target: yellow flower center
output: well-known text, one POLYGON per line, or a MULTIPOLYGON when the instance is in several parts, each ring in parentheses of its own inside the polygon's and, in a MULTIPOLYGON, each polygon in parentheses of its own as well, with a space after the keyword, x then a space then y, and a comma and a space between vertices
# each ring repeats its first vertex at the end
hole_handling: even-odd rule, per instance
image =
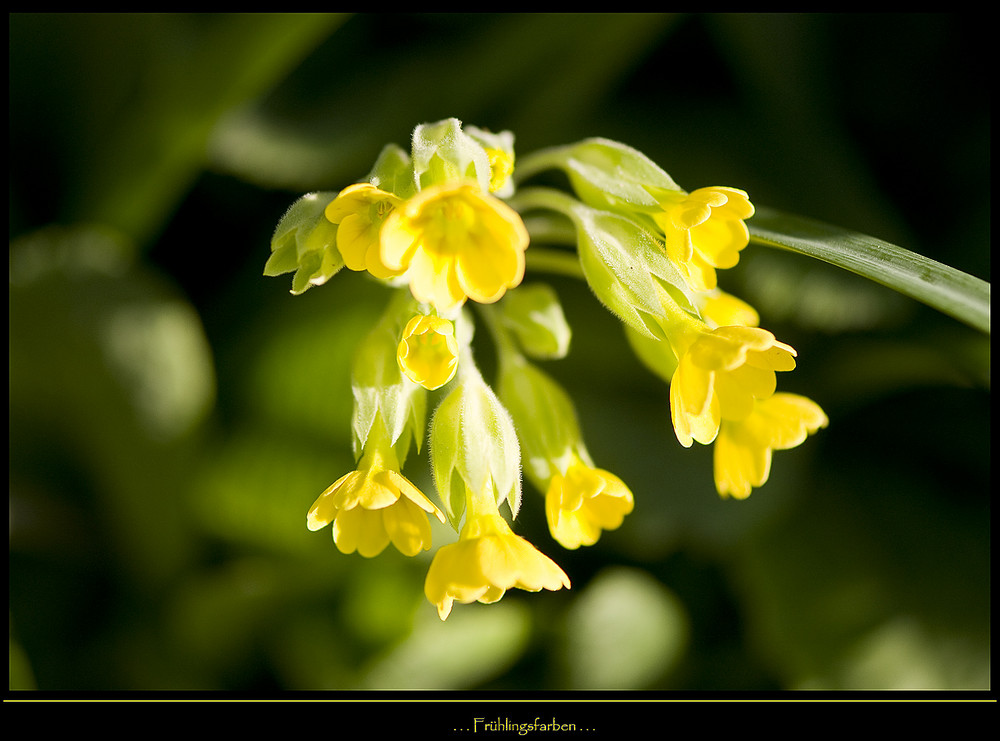
POLYGON ((388 268, 399 271, 408 270, 411 291, 418 301, 431 304, 440 312, 447 312, 469 298, 480 303, 494 303, 510 288, 519 284, 525 272, 524 251, 528 245, 528 233, 519 215, 502 201, 479 190, 475 184, 458 181, 428 187, 388 215, 381 231, 381 259, 388 268))

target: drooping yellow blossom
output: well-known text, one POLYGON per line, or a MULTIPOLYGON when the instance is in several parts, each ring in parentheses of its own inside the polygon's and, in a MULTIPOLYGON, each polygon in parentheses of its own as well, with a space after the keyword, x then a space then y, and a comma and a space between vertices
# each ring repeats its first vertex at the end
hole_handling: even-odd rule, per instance
POLYGON ((391 542, 403 555, 412 556, 431 547, 431 531, 427 515, 432 514, 444 523, 444 515, 427 497, 399 472, 398 458, 388 440, 381 418, 377 418, 357 469, 343 476, 322 493, 309 510, 307 517, 307 527, 314 532, 333 522, 333 538, 338 549, 345 554, 356 552, 365 557, 375 557, 391 542))
POLYGON ((695 441, 706 445, 716 439, 722 419, 739 421, 747 418, 753 411, 755 402, 770 397, 776 389, 775 372, 792 370, 795 366, 795 349, 777 340, 772 333, 757 327, 726 326, 698 332, 685 351, 674 350, 680 360, 670 384, 670 405, 675 434, 683 446, 688 447, 695 441))
POLYGON ((379 278, 387 278, 402 274, 402 270, 389 269, 381 260, 379 234, 385 219, 402 201, 393 194, 382 190, 369 183, 358 183, 347 187, 326 207, 325 216, 331 223, 338 224, 337 237, 337 247, 347 267, 355 271, 367 271, 379 278))
POLYGON ((381 229, 381 259, 389 269, 397 271, 409 270, 410 289, 417 300, 434 306, 439 312, 446 313, 469 298, 480 303, 491 303, 500 299, 508 289, 517 286, 523 278, 525 267, 524 253, 530 239, 519 214, 502 201, 466 181, 459 181, 430 186, 406 201, 389 215, 381 229))
POLYGON ((717 490, 721 496, 742 499, 750 495, 752 488, 761 486, 768 480, 773 451, 796 447, 817 430, 827 426, 828 418, 818 405, 807 397, 786 393, 777 393, 768 398, 757 402, 752 413, 740 421, 724 420, 714 446, 714 474, 717 490))
POLYGON ((397 358, 400 369, 409 379, 429 390, 434 390, 443 386, 454 377, 458 366, 459 347, 455 335, 455 327, 451 321, 438 316, 418 314, 411 318, 404 329, 397 351, 397 358))
POLYGON ((634 503, 632 492, 616 475, 589 465, 575 455, 565 473, 554 475, 550 481, 545 500, 546 514, 550 531, 554 539, 567 549, 575 549, 583 545, 589 546, 597 542, 603 530, 614 530, 622 524, 624 517, 632 511, 634 503))
POLYGON ((500 600, 509 588, 517 588, 534 592, 544 589, 553 590, 570 587, 570 580, 560 567, 523 538, 514 533, 499 512, 490 492, 470 495, 465 522, 457 542, 441 547, 434 556, 425 581, 425 596, 435 606, 442 621, 447 618, 455 601, 466 605, 475 601, 489 604, 500 600))
POLYGON ((662 210, 652 216, 663 233, 667 256, 674 262, 692 289, 699 291, 710 290, 717 286, 716 269, 735 267, 739 259, 739 253, 749 243, 749 232, 744 220, 754 215, 754 208, 744 191, 726 187, 705 187, 687 194, 682 191, 657 190, 655 194, 662 210))

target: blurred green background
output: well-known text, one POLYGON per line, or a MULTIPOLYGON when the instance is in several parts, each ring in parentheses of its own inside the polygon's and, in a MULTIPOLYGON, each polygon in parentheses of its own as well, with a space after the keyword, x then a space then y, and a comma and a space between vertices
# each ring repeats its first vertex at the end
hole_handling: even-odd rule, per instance
MULTIPOLYGON (((758 306, 763 324, 799 350, 800 368, 782 378, 782 389, 808 394, 826 409, 832 424, 798 449, 777 454, 770 482, 744 502, 720 501, 712 484, 710 448, 681 449, 670 430, 666 388, 631 357, 620 327, 579 282, 553 277, 576 335, 570 357, 544 366, 572 391, 595 462, 621 476, 635 492, 636 512, 592 548, 563 552, 546 533, 540 495, 528 486, 517 530, 564 567, 574 587, 557 593, 509 593, 499 604, 459 606, 443 624, 421 592, 430 554, 408 560, 391 549, 372 561, 336 552, 328 531, 306 531, 305 511, 325 486, 350 469, 350 352, 384 302, 384 290, 354 273, 292 298, 289 277, 263 278, 271 231, 290 202, 309 189, 337 189, 364 176, 384 143, 407 144, 413 125, 450 116, 493 130, 512 129, 520 153, 589 136, 613 137, 644 151, 686 188, 727 184, 748 190, 754 202, 871 234, 989 280, 989 73, 976 14, 645 15, 641 14, 16 14, 10 15, 10 688, 64 691, 404 689, 576 690, 988 689, 990 685, 989 338, 885 289, 803 257, 751 247, 723 285, 758 306)), ((406 472, 430 492, 425 457, 413 455, 406 472)))

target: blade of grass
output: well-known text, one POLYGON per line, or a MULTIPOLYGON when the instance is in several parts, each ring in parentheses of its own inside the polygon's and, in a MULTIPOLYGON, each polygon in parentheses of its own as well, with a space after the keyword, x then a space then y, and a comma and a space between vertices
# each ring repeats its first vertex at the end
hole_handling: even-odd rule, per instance
POLYGON ((882 240, 821 222, 767 208, 758 208, 749 225, 752 242, 809 256, 855 273, 924 303, 985 333, 990 334, 990 283, 882 240))

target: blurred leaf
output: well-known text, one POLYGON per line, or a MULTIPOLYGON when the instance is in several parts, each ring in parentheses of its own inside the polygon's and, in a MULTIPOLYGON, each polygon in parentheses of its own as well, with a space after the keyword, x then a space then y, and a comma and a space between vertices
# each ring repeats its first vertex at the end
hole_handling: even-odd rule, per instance
POLYGON ((26 690, 37 689, 29 658, 23 648, 14 637, 12 624, 11 620, 11 634, 9 638, 9 690, 26 690))
MULTIPOLYGON (((985 506, 955 506, 939 499, 933 477, 944 456, 916 450, 902 441, 903 458, 921 460, 908 471, 889 455, 880 468, 854 456, 850 473, 813 483, 809 497, 801 498, 780 528, 762 530, 739 547, 730 569, 747 616, 751 643, 790 688, 956 690, 989 688, 989 524, 985 506)), ((957 481, 954 496, 977 497, 957 481)))
POLYGON ((902 294, 852 273, 812 258, 780 250, 745 250, 737 268, 740 289, 736 292, 756 308, 767 324, 786 323, 813 333, 832 335, 855 331, 868 331, 899 328, 912 317, 918 305, 902 294))
POLYGON ((206 161, 206 145, 213 126, 224 113, 266 91, 279 81, 343 20, 343 15, 294 13, 83 14, 16 14, 12 63, 42 100, 40 115, 55 116, 67 124, 55 134, 70 140, 44 143, 63 147, 74 156, 75 166, 66 185, 65 220, 104 223, 118 228, 141 243, 157 232, 206 161), (66 91, 81 105, 53 109, 66 91), (32 67, 34 58, 48 54, 55 61, 39 69, 32 67), (102 93, 92 100, 86 96, 94 89, 102 93))
POLYGON ((332 548, 328 530, 322 538, 306 530, 305 516, 309 506, 328 484, 355 467, 347 440, 340 448, 329 449, 303 436, 283 434, 279 431, 248 425, 248 429, 237 432, 221 440, 206 443, 188 497, 192 513, 203 530, 231 545, 265 549, 275 553, 322 553, 317 547, 319 542, 332 548))
POLYGON ((101 518, 113 533, 112 545, 100 543, 101 548, 119 549, 123 561, 148 587, 172 569, 185 554, 177 491, 190 471, 191 439, 216 398, 213 361, 198 315, 169 281, 131 260, 129 242, 105 229, 52 227, 20 239, 11 245, 10 328, 11 458, 12 492, 32 480, 67 489, 63 494, 78 505, 83 485, 48 480, 51 472, 70 462, 84 462, 79 472, 101 494, 101 518), (49 462, 39 471, 35 458, 49 462))
POLYGON ((526 648, 531 630, 530 612, 516 601, 507 600, 493 605, 459 605, 446 621, 441 621, 427 604, 423 604, 412 634, 402 643, 386 655, 376 659, 367 673, 365 687, 384 689, 420 689, 443 690, 469 688, 483 683, 499 675, 516 661, 526 648))
POLYGON ((876 238, 802 217, 786 214, 770 209, 759 208, 749 224, 752 241, 814 257, 863 276, 929 305, 986 333, 990 334, 990 286, 987 282, 876 238))
POLYGON ((876 688, 883 690, 985 690, 991 687, 989 662, 985 660, 982 645, 959 636, 938 634, 928 626, 911 617, 903 616, 888 620, 862 636, 839 658, 823 669, 823 673, 803 679, 800 689, 853 689, 876 688))
POLYGON ((667 674, 676 664, 687 644, 689 628, 685 610, 675 595, 645 571, 620 568, 610 568, 598 574, 572 604, 566 618, 565 648, 572 687, 576 689, 644 689, 667 674))
POLYGON ((596 109, 597 101, 675 20, 673 14, 609 13, 514 13, 452 14, 401 13, 395 14, 358 14, 343 28, 348 41, 324 45, 272 96, 224 118, 212 139, 213 165, 260 185, 303 191, 341 186, 364 175, 388 141, 407 146, 414 125, 454 116, 467 123, 497 130, 510 127, 517 137, 551 141, 552 131, 570 131, 586 113, 596 109))

